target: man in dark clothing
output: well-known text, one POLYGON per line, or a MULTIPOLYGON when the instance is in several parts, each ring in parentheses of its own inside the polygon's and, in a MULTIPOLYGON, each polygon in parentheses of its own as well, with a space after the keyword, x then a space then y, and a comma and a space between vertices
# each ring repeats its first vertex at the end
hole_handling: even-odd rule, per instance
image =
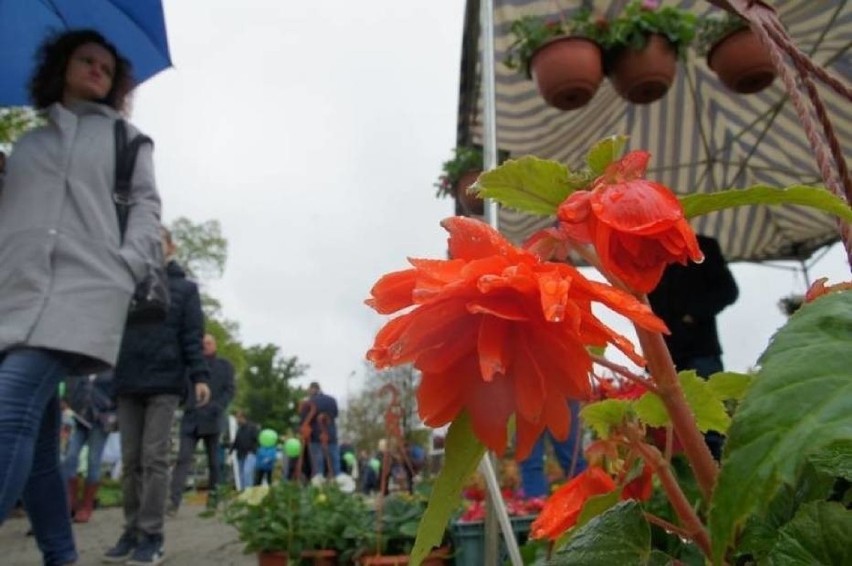
MULTIPOLYGON (((108 550, 102 559, 107 563, 159 564, 164 560, 163 533, 165 502, 168 490, 168 464, 170 448, 170 434, 175 412, 182 396, 186 394, 187 378, 194 386, 190 397, 195 405, 203 406, 210 400, 208 369, 202 355, 203 315, 197 285, 186 279, 183 269, 174 261, 169 261, 167 268, 170 298, 169 309, 165 321, 131 324, 125 330, 114 375, 114 386, 117 397, 117 413, 124 470, 122 486, 125 523, 124 532, 116 545, 108 550)), ((164 249, 166 258, 174 257, 175 247, 167 230, 163 229, 164 249)))
MULTIPOLYGON (((701 264, 691 263, 685 266, 673 263, 667 267, 659 284, 649 296, 650 303, 655 313, 663 319, 671 332, 665 339, 677 371, 694 370, 705 379, 715 373, 723 371, 722 352, 717 330, 716 317, 724 308, 734 303, 738 297, 738 287, 722 255, 719 244, 715 239, 699 235, 697 239, 705 258, 701 264)), ((705 437, 714 456, 718 460, 721 456, 722 436, 712 430, 705 437)))
POLYGON ((230 362, 216 355, 217 344, 215 338, 207 333, 203 340, 204 357, 210 374, 210 402, 202 407, 196 406, 190 397, 181 422, 178 458, 173 472, 169 507, 167 511, 170 516, 176 514, 181 502, 189 469, 192 465, 195 449, 199 440, 203 440, 208 461, 208 506, 216 506, 215 490, 219 484, 219 442, 223 427, 223 422, 227 422, 227 409, 234 396, 235 390, 234 369, 230 362))
POLYGON ((303 431, 310 427, 309 448, 311 467, 314 475, 324 476, 331 472, 335 478, 340 472, 340 454, 336 426, 336 419, 338 415, 338 406, 334 397, 324 394, 317 382, 312 382, 308 389, 309 396, 306 402, 302 404, 300 412, 300 424, 303 431))
POLYGON ((236 452, 239 473, 241 480, 240 484, 242 489, 249 487, 254 485, 254 461, 258 446, 259 427, 248 420, 242 411, 238 411, 236 415, 238 426, 229 453, 236 452))

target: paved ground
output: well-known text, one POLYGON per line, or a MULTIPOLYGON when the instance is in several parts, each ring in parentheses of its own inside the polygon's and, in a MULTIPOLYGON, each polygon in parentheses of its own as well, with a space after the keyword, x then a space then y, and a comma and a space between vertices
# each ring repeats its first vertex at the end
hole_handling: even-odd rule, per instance
MULTIPOLYGON (((255 556, 242 554, 242 545, 237 538, 235 529, 222 521, 219 517, 201 518, 197 515, 204 509, 202 504, 186 502, 180 510, 177 517, 167 519, 165 531, 166 564, 173 566, 191 566, 211 564, 226 566, 255 566, 258 560, 255 556)), ((77 566, 93 566, 101 563, 100 555, 120 537, 123 520, 121 510, 117 508, 96 510, 91 523, 74 525, 75 538, 80 556, 77 566)), ((0 528, 0 566, 40 566, 41 556, 32 537, 24 535, 29 527, 28 520, 21 518, 10 518, 0 528)))

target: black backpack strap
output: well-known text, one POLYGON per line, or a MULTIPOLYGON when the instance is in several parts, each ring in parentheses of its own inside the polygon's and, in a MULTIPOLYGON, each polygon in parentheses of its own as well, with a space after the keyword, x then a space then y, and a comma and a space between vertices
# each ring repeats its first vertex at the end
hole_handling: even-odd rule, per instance
POLYGON ((126 229, 130 206, 131 181, 139 149, 143 143, 153 143, 152 139, 142 134, 136 136, 128 143, 127 125, 123 119, 117 119, 114 126, 115 148, 115 181, 113 197, 115 204, 118 220, 120 237, 122 242, 126 229))

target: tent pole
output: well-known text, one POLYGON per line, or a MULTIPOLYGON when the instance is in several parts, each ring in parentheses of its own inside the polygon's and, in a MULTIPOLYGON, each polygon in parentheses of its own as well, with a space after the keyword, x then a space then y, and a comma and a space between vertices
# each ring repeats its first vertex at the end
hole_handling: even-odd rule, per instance
MULTIPOLYGON (((496 107, 495 94, 494 19, 493 0, 480 0, 480 27, 482 31, 481 74, 483 117, 483 164, 486 171, 497 167, 496 107)), ((480 463, 479 471, 485 478, 489 496, 485 522, 484 557, 486 564, 499 564, 499 540, 497 536, 497 528, 499 524, 513 566, 522 566, 522 561, 520 552, 501 492, 491 453, 486 453, 480 463)), ((485 216, 487 223, 495 229, 499 229, 497 203, 491 199, 485 199, 485 216)))

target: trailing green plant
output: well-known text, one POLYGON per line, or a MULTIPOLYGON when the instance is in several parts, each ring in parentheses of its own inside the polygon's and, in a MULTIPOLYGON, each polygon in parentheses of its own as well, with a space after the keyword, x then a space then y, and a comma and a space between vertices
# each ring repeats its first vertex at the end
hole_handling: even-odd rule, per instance
POLYGON ((561 36, 583 37, 599 43, 603 32, 598 23, 592 20, 592 11, 587 8, 581 8, 571 17, 567 19, 556 19, 537 16, 525 16, 513 22, 510 27, 510 32, 514 37, 514 41, 509 45, 503 62, 508 68, 520 71, 529 78, 531 74, 530 69, 530 64, 532 57, 537 50, 548 41, 561 36))
POLYGON ((694 39, 697 18, 693 13, 670 6, 656 8, 648 6, 646 2, 634 0, 614 19, 609 22, 607 30, 601 40, 603 47, 609 51, 615 51, 625 48, 640 50, 645 47, 649 34, 659 34, 665 36, 675 49, 679 57, 683 57, 687 48, 694 39))
POLYGON ((720 11, 701 18, 696 25, 695 39, 693 45, 694 49, 698 55, 705 56, 708 54, 715 44, 725 37, 735 32, 749 27, 748 22, 739 16, 727 11, 720 11))
POLYGON ((463 175, 468 172, 483 169, 483 155, 480 148, 469 146, 459 146, 454 149, 454 154, 453 158, 443 163, 442 168, 442 173, 434 185, 438 190, 435 196, 453 196, 456 185, 463 175))

